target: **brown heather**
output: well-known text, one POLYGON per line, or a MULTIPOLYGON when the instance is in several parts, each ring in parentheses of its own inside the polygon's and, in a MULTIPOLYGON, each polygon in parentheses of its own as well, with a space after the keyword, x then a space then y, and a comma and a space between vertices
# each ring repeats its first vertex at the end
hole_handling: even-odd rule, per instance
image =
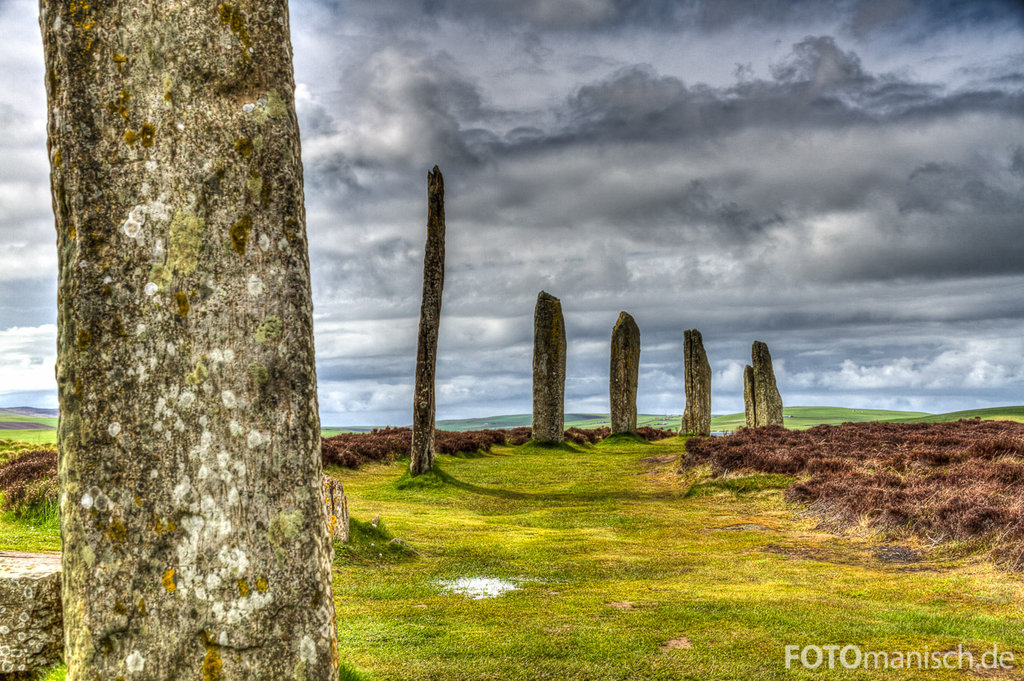
POLYGON ((56 503, 58 499, 57 460, 57 452, 53 450, 32 450, 21 454, 0 466, 0 491, 3 495, 2 510, 13 510, 17 513, 30 507, 56 503))
POLYGON ((804 431, 792 431, 776 426, 754 429, 743 428, 730 437, 688 440, 683 469, 707 463, 717 475, 730 471, 752 471, 796 476, 798 480, 785 491, 788 500, 809 505, 810 511, 838 528, 864 524, 880 532, 909 532, 930 543, 953 541, 992 548, 994 557, 1014 569, 1024 569, 1024 424, 1004 421, 972 420, 932 424, 848 423, 838 426, 823 425, 804 431))

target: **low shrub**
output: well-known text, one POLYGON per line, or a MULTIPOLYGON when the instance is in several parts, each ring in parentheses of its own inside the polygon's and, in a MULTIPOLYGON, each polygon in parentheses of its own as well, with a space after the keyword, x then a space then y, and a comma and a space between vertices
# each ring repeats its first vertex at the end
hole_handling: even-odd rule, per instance
POLYGON ((719 438, 694 438, 688 441, 683 469, 708 463, 716 474, 743 470, 798 477, 785 493, 788 500, 806 504, 816 513, 841 527, 865 523, 879 531, 910 532, 931 542, 956 541, 992 546, 997 558, 1020 570, 1024 564, 1024 423, 974 420, 932 424, 849 423, 838 426, 823 425, 804 431, 790 431, 778 426, 753 429, 741 428, 735 435, 719 438))
POLYGON ((2 510, 13 511, 20 516, 49 506, 55 507, 58 500, 57 452, 52 450, 30 450, 16 456, 0 466, 0 490, 3 494, 2 510))

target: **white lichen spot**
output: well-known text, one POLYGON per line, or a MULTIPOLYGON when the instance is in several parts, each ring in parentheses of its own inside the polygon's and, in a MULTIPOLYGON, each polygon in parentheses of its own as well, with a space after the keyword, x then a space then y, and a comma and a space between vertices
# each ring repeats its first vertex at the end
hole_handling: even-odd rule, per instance
POLYGON ((224 546, 218 553, 218 560, 223 564, 229 575, 233 578, 241 578, 248 569, 249 563, 247 556, 243 551, 236 547, 229 548, 224 546))
POLYGON ((82 495, 81 500, 81 505, 87 510, 93 507, 94 500, 92 496, 87 492, 82 495))
POLYGON ((192 490, 191 481, 188 476, 184 476, 178 484, 174 488, 172 492, 172 498, 175 504, 179 505, 183 504, 192 490))
POLYGON ((223 647, 228 646, 229 642, 228 635, 226 631, 221 631, 218 637, 218 644, 223 647))
POLYGON ((194 403, 196 398, 194 393, 190 391, 185 391, 181 393, 178 399, 178 405, 183 408, 187 408, 191 407, 194 403))
POLYGON ((255 109, 255 105, 251 103, 245 103, 242 108, 243 112, 247 113, 251 113, 255 109))
POLYGON ((207 450, 208 451, 213 441, 213 436, 211 432, 205 429, 201 434, 200 439, 200 448, 204 454, 207 450))
POLYGON ((166 257, 166 251, 163 239, 156 239, 154 243, 152 258, 153 262, 161 263, 165 261, 166 257))
POLYGON ((271 241, 268 235, 264 233, 259 235, 258 244, 262 251, 266 252, 270 249, 271 245, 271 241))
POLYGON ((145 169, 149 172, 155 172, 158 166, 157 162, 153 160, 150 160, 145 162, 145 169))
POLYGON ((199 421, 200 426, 204 427, 205 429, 208 425, 209 421, 208 417, 204 414, 204 415, 200 416, 199 421))
POLYGON ((251 449, 255 449, 261 446, 263 442, 263 436, 257 430, 253 430, 249 432, 247 440, 248 447, 251 449))
POLYGON ((129 672, 136 673, 143 671, 145 664, 145 660, 140 651, 135 650, 126 657, 125 662, 126 667, 129 672))
POLYGON ((221 394, 222 402, 227 409, 235 408, 236 404, 236 398, 233 392, 229 390, 224 390, 221 394))
POLYGON ((184 124, 179 122, 179 123, 176 124, 176 128, 180 131, 182 131, 185 129, 185 125, 184 124))
POLYGON ((147 325, 141 323, 137 325, 135 332, 137 336, 141 336, 145 334, 147 330, 147 325))
POLYGON ((287 251, 288 247, 288 243, 287 239, 283 238, 278 241, 278 246, 281 251, 287 251))
POLYGON ((214 363, 222 363, 224 360, 223 356, 223 352, 219 349, 215 349, 210 352, 209 359, 214 363))
POLYGON ((206 578, 206 589, 210 591, 215 591, 220 588, 222 581, 221 577, 218 573, 214 571, 209 573, 206 578))
POLYGON ((263 294, 264 290, 264 286, 262 281, 256 274, 252 274, 248 277, 247 284, 247 290, 250 296, 259 296, 263 294))
POLYGON ((185 430, 185 425, 183 421, 179 418, 175 421, 174 427, 177 431, 182 432, 185 430))
POLYGON ((299 642, 299 656, 301 661, 310 664, 314 664, 316 660, 316 647, 314 642, 309 635, 305 635, 299 642))
POLYGON ((151 469, 150 474, 150 479, 154 479, 158 478, 159 474, 157 469, 151 469))
POLYGON ((202 480, 206 479, 209 475, 209 470, 205 464, 202 464, 198 470, 197 473, 198 478, 202 480))
POLYGON ((137 205, 129 212, 128 216, 121 226, 122 231, 130 238, 135 239, 139 236, 146 220, 146 212, 144 206, 137 205))
POLYGON ((166 350, 167 354, 171 356, 175 356, 176 352, 176 348, 173 342, 168 342, 166 346, 166 350))
POLYGON ((112 437, 117 437, 121 431, 121 427, 120 423, 115 421, 109 424, 108 429, 108 434, 112 437))
POLYGON ((239 502, 239 493, 236 486, 232 486, 229 490, 227 496, 227 504, 232 507, 237 505, 239 502))
POLYGON ((157 432, 161 432, 163 429, 163 423, 160 421, 154 421, 152 426, 153 430, 157 432))
POLYGON ((234 351, 230 348, 226 348, 223 351, 224 362, 229 363, 234 361, 235 355, 234 351))
POLYGON ((226 468, 230 462, 231 458, 229 453, 225 450, 221 450, 217 455, 217 459, 218 465, 222 468, 226 468))
POLYGON ((113 281, 112 277, 108 276, 107 276, 103 278, 103 283, 105 284, 109 284, 113 281))
POLYGON ((158 285, 153 282, 148 282, 144 288, 144 292, 146 296, 152 296, 157 293, 159 289, 158 285))
POLYGON ((245 431, 237 421, 233 420, 229 424, 229 428, 232 436, 239 436, 245 431))

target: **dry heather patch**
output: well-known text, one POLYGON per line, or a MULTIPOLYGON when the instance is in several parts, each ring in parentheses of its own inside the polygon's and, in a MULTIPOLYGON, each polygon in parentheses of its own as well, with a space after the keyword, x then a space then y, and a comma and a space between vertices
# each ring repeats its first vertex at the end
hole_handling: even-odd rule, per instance
POLYGON ((18 512, 25 509, 56 503, 58 495, 57 460, 57 452, 52 450, 32 450, 18 455, 0 466, 0 490, 3 496, 2 509, 18 512))
MULTIPOLYGON (((368 433, 345 433, 321 440, 324 465, 338 465, 354 469, 369 461, 388 462, 411 453, 411 428, 378 428, 368 433)), ((437 453, 448 454, 471 454, 477 452, 489 452, 494 445, 521 445, 531 440, 533 430, 527 426, 510 429, 463 431, 435 430, 435 445, 437 453)), ((579 444, 596 444, 611 434, 610 428, 581 429, 574 427, 565 431, 566 440, 579 444)), ((675 436, 674 431, 643 426, 637 429, 637 435, 646 440, 651 441, 675 436)))
POLYGON ((799 479, 785 491, 787 500, 807 504, 812 512, 841 528, 863 525, 880 532, 909 532, 931 543, 953 541, 993 548, 993 555, 1013 569, 1024 569, 1024 424, 1000 421, 963 420, 958 422, 930 424, 849 423, 838 426, 822 425, 802 432, 776 427, 742 429, 730 437, 690 439, 681 470, 708 463, 715 474, 743 470, 790 475, 799 479))

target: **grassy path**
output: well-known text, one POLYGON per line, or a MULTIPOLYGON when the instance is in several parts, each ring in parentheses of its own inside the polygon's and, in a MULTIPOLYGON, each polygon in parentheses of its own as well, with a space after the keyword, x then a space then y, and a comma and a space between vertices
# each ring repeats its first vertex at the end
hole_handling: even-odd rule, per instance
MULTIPOLYGON (((683 481, 673 471, 681 440, 656 443, 608 442, 576 451, 497 447, 493 456, 471 459, 439 457, 446 479, 432 479, 399 489, 402 464, 333 471, 345 483, 354 519, 364 522, 380 513, 388 530, 417 550, 412 558, 364 524, 356 523, 356 543, 340 550, 335 566, 341 657, 374 679, 591 679, 976 678, 963 671, 867 670, 785 668, 784 645, 857 644, 864 650, 948 651, 962 644, 979 662, 985 650, 1013 651, 1024 669, 1024 580, 972 559, 898 561, 912 558, 915 551, 817 531, 813 521, 796 519, 778 491, 787 481, 776 476, 752 476, 714 481, 694 475, 683 481), (500 597, 480 600, 445 592, 437 580, 481 576, 515 579, 521 587, 500 597)), ((1017 671, 988 678, 1022 678, 1017 671)))

